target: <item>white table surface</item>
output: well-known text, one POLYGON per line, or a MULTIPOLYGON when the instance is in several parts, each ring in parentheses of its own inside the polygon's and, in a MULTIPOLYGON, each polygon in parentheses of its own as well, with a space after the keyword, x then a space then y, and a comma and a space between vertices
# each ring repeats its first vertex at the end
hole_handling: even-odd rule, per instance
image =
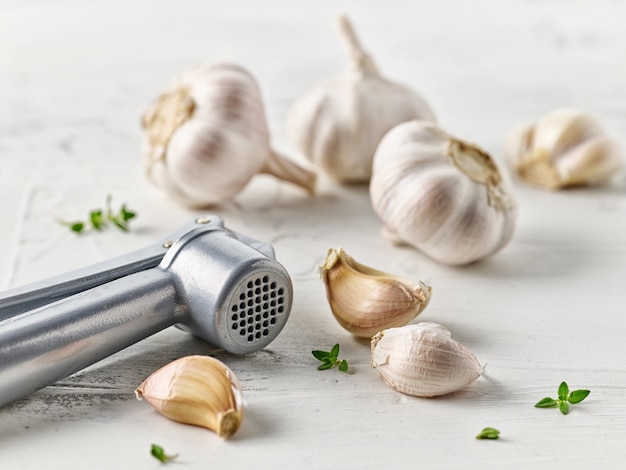
MULTIPOLYGON (((486 261, 460 268, 441 266, 415 250, 395 247, 383 240, 365 186, 342 187, 322 177, 318 197, 312 198, 267 177, 258 177, 233 201, 211 211, 222 216, 229 227, 270 242, 293 279, 295 299, 290 320, 282 333, 267 349, 243 358, 216 353, 241 379, 248 406, 242 427, 232 440, 222 441, 209 431, 168 421, 134 396, 133 389, 155 369, 182 355, 215 353, 210 346, 172 327, 40 392, 0 409, 0 465, 1 469, 158 468, 160 464, 148 454, 151 442, 180 455, 173 468, 621 468, 626 454, 626 308, 626 192, 623 185, 552 193, 514 182, 520 213, 514 238, 506 249, 486 261), (362 263, 434 286, 431 304, 418 319, 442 323, 486 365, 485 375, 461 392, 435 399, 413 398, 394 392, 369 365, 369 345, 352 337, 333 320, 316 269, 330 247, 341 246, 362 263), (560 381, 591 390, 589 398, 566 415, 532 406, 542 397, 554 395, 560 381), (337 341, 353 372, 318 371, 310 350, 330 346, 337 341), (473 436, 486 425, 501 429, 500 441, 478 441, 473 436)), ((286 137, 285 120, 289 106, 306 89, 345 70, 348 61, 333 24, 337 13, 349 13, 362 39, 384 73, 420 91, 433 106, 445 130, 481 145, 500 160, 502 139, 511 126, 563 105, 587 108, 626 146, 626 3, 606 0, 496 1, 259 1, 4 1, 0 2, 0 244, 3 248, 0 286, 7 289, 149 245, 199 213, 176 204, 146 182, 140 162, 139 114, 181 70, 198 63, 228 60, 247 66, 260 82, 275 147, 299 159, 286 137), (129 235, 112 230, 79 238, 55 222, 58 217, 77 218, 103 203, 107 193, 139 212, 129 235)))

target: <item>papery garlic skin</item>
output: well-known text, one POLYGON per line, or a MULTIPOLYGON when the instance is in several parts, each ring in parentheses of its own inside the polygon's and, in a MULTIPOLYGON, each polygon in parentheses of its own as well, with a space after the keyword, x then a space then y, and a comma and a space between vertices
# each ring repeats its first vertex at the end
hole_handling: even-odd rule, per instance
POLYGON ((260 91, 255 80, 247 70, 235 64, 212 64, 191 69, 182 73, 175 81, 144 113, 142 118, 143 138, 143 163, 148 179, 155 185, 188 206, 199 207, 214 205, 232 198, 258 173, 268 173, 301 186, 310 193, 314 192, 316 176, 313 172, 280 155, 271 148, 269 132, 260 91))
POLYGON ((402 393, 419 397, 432 397, 446 394, 461 390, 481 376, 484 368, 469 349, 451 338, 451 333, 444 327, 434 322, 423 322, 402 327, 387 329, 374 336, 371 341, 371 367, 377 368, 384 380, 393 388, 402 393))
POLYGON ((387 273, 373 269, 357 262, 341 248, 329 249, 326 259, 319 269, 321 277, 325 285, 327 296, 333 315, 341 326, 358 337, 369 338, 383 329, 407 324, 426 308, 430 300, 432 289, 421 281, 413 283, 387 273))
POLYGON ((363 50, 347 18, 342 16, 339 20, 339 28, 349 49, 352 61, 352 69, 345 75, 317 86, 296 101, 289 112, 287 123, 288 132, 291 142, 312 162, 332 178, 341 182, 369 182, 371 175, 372 159, 379 141, 388 130, 399 123, 413 119, 435 120, 432 110, 422 98, 405 86, 387 79, 381 75, 370 56, 363 50))
POLYGON ((510 185, 498 168, 492 157, 480 148, 453 137, 430 123, 423 121, 410 121, 397 126, 387 133, 379 145, 373 163, 373 173, 370 185, 370 198, 375 211, 384 224, 383 234, 394 242, 412 245, 439 262, 452 265, 467 264, 494 254, 508 244, 513 235, 516 218, 516 210, 510 185))
POLYGON ((168 364, 150 375, 135 391, 137 398, 145 400, 160 413, 173 420, 188 424, 204 427, 216 432, 219 437, 228 438, 238 430, 243 418, 244 403, 240 383, 232 370, 220 361, 212 357, 196 355, 184 357, 168 364))
POLYGON ((533 185, 554 190, 579 185, 592 185, 607 182, 617 175, 624 166, 624 157, 622 149, 615 140, 607 135, 599 121, 592 116, 582 111, 573 109, 557 109, 545 115, 534 123, 521 125, 510 132, 505 143, 505 153, 520 178, 533 185))

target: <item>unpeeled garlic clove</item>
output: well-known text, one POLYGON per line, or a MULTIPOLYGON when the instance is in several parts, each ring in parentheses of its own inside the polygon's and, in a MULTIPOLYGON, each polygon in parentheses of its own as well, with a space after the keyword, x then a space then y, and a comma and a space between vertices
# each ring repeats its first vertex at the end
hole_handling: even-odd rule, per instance
POLYGON ((573 109, 558 109, 547 114, 534 123, 517 126, 508 136, 505 143, 505 153, 518 174, 523 180, 533 185, 551 189, 557 189, 579 185, 604 183, 614 177, 624 165, 623 153, 617 142, 606 134, 599 121, 589 114, 573 109))
POLYGON ((373 163, 373 172, 369 190, 373 208, 384 225, 383 235, 395 243, 402 242, 415 247, 439 262, 454 265, 467 264, 491 255, 505 247, 512 238, 516 219, 516 210, 510 186, 492 157, 482 149, 452 136, 428 122, 415 120, 398 125, 388 132, 379 144, 373 163))
POLYGON ((429 303, 432 289, 421 281, 416 284, 384 272, 373 269, 357 262, 341 248, 334 248, 329 250, 326 258, 319 271, 326 288, 327 296, 333 315, 342 327, 358 337, 369 338, 383 329, 407 324, 423 311, 429 303))
POLYGON ((423 322, 398 328, 387 329, 375 335, 371 341, 371 367, 377 368, 384 380, 393 388, 400 392, 417 397, 431 397, 447 394, 462 389, 481 376, 484 368, 472 352, 464 346, 451 338, 451 333, 444 327, 434 322, 423 322))
POLYGON ((412 119, 436 120, 432 110, 422 98, 407 87, 383 77, 370 56, 364 51, 347 17, 341 16, 338 22, 340 33, 349 50, 352 66, 350 70, 342 76, 319 85, 306 93, 296 101, 290 110, 287 120, 287 128, 290 140, 311 162, 323 169, 325 173, 337 181, 349 183, 368 182, 371 176, 372 159, 379 141, 388 130, 397 124, 412 119))
POLYGON ((135 391, 137 398, 145 400, 160 413, 173 420, 207 428, 217 433, 218 437, 229 438, 237 431, 243 419, 243 397, 239 382, 233 371, 220 361, 212 357, 196 355, 181 358, 170 363, 150 375, 135 391))
POLYGON ((266 173, 300 186, 313 194, 317 175, 272 149, 261 93, 254 77, 245 68, 232 64, 212 64, 185 70, 142 115, 143 141, 143 164, 148 180, 172 197, 191 207, 202 207, 218 204, 232 198, 248 184, 252 177, 259 173, 266 173))

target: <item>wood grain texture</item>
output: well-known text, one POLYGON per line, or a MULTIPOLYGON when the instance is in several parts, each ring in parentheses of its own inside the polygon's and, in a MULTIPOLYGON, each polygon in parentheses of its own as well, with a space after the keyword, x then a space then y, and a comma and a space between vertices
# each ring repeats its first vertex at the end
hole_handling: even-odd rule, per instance
MULTIPOLYGON (((549 193, 514 182, 520 212, 514 240, 504 251, 483 262, 461 268, 441 266, 411 248, 390 246, 383 238, 365 186, 341 187, 322 177, 319 195, 314 198, 260 175, 233 201, 215 209, 231 228, 272 243, 294 282, 295 302, 286 330, 265 350, 243 357, 228 356, 172 327, 31 396, 0 409, 0 457, 6 469, 155 468, 160 464, 149 456, 150 443, 161 444, 187 468, 513 468, 556 469, 621 468, 626 457, 626 364, 624 280, 626 276, 626 192, 623 182, 611 187, 549 193), (418 319, 442 323, 486 365, 484 376, 461 392, 434 399, 418 399, 395 393, 369 365, 369 345, 348 335, 332 318, 316 269, 330 247, 340 246, 362 263, 434 286, 431 304, 418 319), (248 407, 240 432, 227 443, 205 430, 170 422, 134 398, 133 390, 148 374, 175 358, 190 354, 213 354, 228 364, 241 379, 248 407), (532 407, 541 397, 553 395, 563 379, 573 388, 590 388, 591 396, 567 415, 532 407), (310 351, 337 343, 352 372, 318 371, 310 351), (500 441, 479 441, 473 438, 485 425, 501 429, 500 441)), ((262 88, 275 147, 298 159, 285 134, 285 118, 290 104, 311 86, 341 73, 349 64, 333 24, 337 13, 347 13, 384 74, 415 88, 428 99, 446 130, 482 146, 500 160, 503 136, 512 126, 559 106, 583 106, 601 119, 622 145, 626 146, 626 28, 626 4, 605 0, 591 1, 473 0, 362 2, 217 1, 28 1, 0 3, 0 242, 5 248, 0 270, 0 287, 11 287, 140 248, 171 232, 199 212, 180 207, 146 183, 140 163, 139 115, 177 73, 195 63, 226 60, 243 64, 255 74, 262 88), (55 219, 80 217, 103 203, 107 194, 139 211, 131 235, 110 231, 78 238, 58 225, 55 219)))

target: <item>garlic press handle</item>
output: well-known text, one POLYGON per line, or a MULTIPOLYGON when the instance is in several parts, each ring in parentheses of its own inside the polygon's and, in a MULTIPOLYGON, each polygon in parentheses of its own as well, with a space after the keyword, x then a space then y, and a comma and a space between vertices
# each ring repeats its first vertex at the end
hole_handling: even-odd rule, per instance
MULTIPOLYGON (((226 230, 222 218, 216 215, 208 214, 191 220, 178 230, 159 242, 139 250, 108 260, 62 274, 40 281, 4 291, 0 295, 0 322, 9 318, 117 279, 157 266, 173 243, 190 231, 202 228, 207 230, 216 229, 226 230)), ((271 258, 275 258, 272 246, 233 231, 229 231, 238 239, 271 258)))

